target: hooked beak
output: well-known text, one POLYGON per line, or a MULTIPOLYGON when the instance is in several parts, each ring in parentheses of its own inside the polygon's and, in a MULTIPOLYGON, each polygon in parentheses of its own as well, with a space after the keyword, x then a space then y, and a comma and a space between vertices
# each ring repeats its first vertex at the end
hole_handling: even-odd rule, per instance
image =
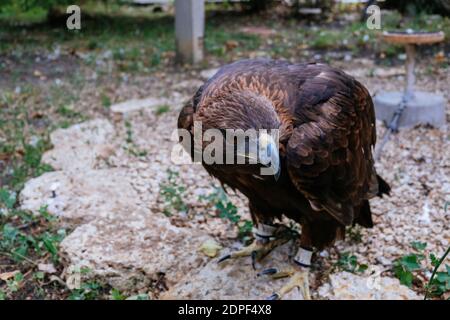
POLYGON ((279 179, 281 172, 280 159, 279 154, 279 150, 278 145, 273 138, 273 137, 268 134, 262 134, 259 139, 258 158, 259 162, 265 166, 261 169, 261 175, 273 175, 276 181, 279 179))
POLYGON ((281 172, 280 159, 278 145, 272 136, 266 133, 262 133, 258 138, 250 141, 250 143, 255 143, 254 148, 247 148, 243 147, 238 151, 237 156, 243 159, 249 160, 249 163, 254 164, 261 164, 260 172, 261 176, 268 176, 272 175, 276 181, 279 179, 281 172))
POLYGON ((273 174, 276 181, 279 179, 281 173, 281 169, 279 157, 279 152, 278 147, 274 144, 269 144, 268 147, 270 151, 271 156, 270 159, 271 159, 269 169, 272 169, 273 174))

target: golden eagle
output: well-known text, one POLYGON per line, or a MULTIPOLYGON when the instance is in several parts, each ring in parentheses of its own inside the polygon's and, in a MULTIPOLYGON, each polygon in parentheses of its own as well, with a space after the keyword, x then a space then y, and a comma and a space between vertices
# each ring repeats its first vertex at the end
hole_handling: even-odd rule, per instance
MULTIPOLYGON (((253 152, 244 146, 245 157, 258 160, 256 164, 234 164, 202 163, 206 170, 223 184, 241 192, 248 198, 251 215, 255 226, 255 242, 248 247, 226 256, 220 260, 243 256, 262 257, 275 246, 283 242, 284 229, 274 223, 274 219, 285 216, 301 224, 299 251, 293 260, 298 269, 287 285, 270 298, 278 298, 297 285, 303 290, 305 298, 309 297, 307 268, 311 265, 312 248, 321 249, 332 244, 335 240, 343 237, 346 226, 357 224, 367 227, 373 227, 369 202, 370 198, 389 193, 391 187, 376 173, 372 152, 376 139, 375 115, 372 99, 367 89, 360 83, 342 71, 323 64, 314 63, 294 64, 284 61, 255 59, 240 61, 224 66, 197 91, 192 100, 180 111, 177 128, 189 131, 191 141, 183 144, 194 159, 196 151, 192 148, 194 137, 194 122, 202 123, 201 130, 216 129, 224 133, 229 129, 278 130, 278 141, 263 131, 254 140, 263 154, 253 152), (267 165, 267 157, 277 165, 275 175, 261 175, 258 169, 267 165)), ((207 145, 203 142, 197 152, 204 150, 207 145)), ((273 273, 277 270, 265 270, 263 274, 273 273)))

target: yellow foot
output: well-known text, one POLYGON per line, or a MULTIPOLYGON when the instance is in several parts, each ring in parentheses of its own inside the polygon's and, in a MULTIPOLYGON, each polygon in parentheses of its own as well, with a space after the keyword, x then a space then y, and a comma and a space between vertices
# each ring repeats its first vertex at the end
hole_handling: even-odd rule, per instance
POLYGON ((310 292, 309 287, 309 269, 302 267, 297 267, 294 269, 290 269, 283 271, 279 272, 274 269, 267 269, 260 273, 260 275, 269 275, 275 279, 285 277, 290 277, 288 283, 284 286, 277 292, 273 293, 267 300, 277 300, 282 299, 282 297, 294 289, 299 288, 305 300, 311 300, 310 292))
POLYGON ((255 270, 256 268, 256 262, 261 260, 267 255, 275 248, 284 244, 293 238, 292 232, 285 227, 281 227, 280 230, 275 233, 275 239, 271 241, 259 241, 255 240, 252 244, 238 251, 233 252, 220 258, 217 263, 222 263, 222 262, 230 259, 234 259, 244 257, 251 256, 252 260, 252 265, 255 270))

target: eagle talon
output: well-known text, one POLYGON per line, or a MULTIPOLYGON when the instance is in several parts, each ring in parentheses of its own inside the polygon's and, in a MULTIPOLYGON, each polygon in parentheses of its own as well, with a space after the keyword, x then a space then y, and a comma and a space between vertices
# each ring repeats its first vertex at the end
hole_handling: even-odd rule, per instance
POLYGON ((219 264, 226 260, 231 259, 231 254, 226 254, 228 255, 225 255, 220 258, 219 259, 217 262, 217 264, 219 264))
POLYGON ((251 257, 253 270, 256 270, 257 254, 258 254, 257 251, 252 251, 251 253, 251 257))
POLYGON ((256 270, 256 263, 261 260, 267 255, 275 248, 287 242, 292 239, 292 235, 286 231, 285 228, 281 228, 282 233, 278 233, 276 238, 274 240, 266 241, 261 241, 255 240, 252 244, 237 251, 232 252, 220 258, 217 263, 219 264, 227 260, 250 256, 251 257, 252 265, 253 269, 256 270))
POLYGON ((268 268, 258 273, 258 276, 262 276, 266 275, 271 277, 274 280, 283 278, 290 277, 295 273, 295 270, 291 269, 289 269, 281 271, 279 269, 275 268, 268 268))
POLYGON ((277 268, 270 268, 266 269, 258 273, 257 276, 272 275, 277 274, 279 272, 277 268))
POLYGON ((273 293, 272 295, 266 298, 266 300, 278 300, 280 299, 280 295, 277 293, 273 293))
POLYGON ((308 281, 309 274, 308 270, 300 269, 302 270, 296 270, 288 270, 283 272, 279 272, 271 276, 274 278, 281 278, 281 273, 285 277, 291 277, 287 283, 277 292, 273 294, 269 298, 274 298, 281 299, 285 295, 297 287, 300 290, 305 300, 311 300, 309 288, 309 279, 308 281))

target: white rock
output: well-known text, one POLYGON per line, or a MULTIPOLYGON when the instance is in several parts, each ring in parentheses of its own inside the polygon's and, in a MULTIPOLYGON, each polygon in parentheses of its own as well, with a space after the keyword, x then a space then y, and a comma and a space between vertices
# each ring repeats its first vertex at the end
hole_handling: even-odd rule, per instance
POLYGON ((59 147, 91 145, 107 144, 112 138, 115 132, 113 126, 109 121, 102 119, 97 119, 78 124, 77 124, 65 129, 58 129, 51 133, 50 138, 54 147, 59 147))
POLYGON ((81 145, 75 146, 71 145, 59 146, 56 148, 45 152, 42 158, 42 162, 49 165, 56 170, 63 170, 67 171, 76 170, 88 170, 97 168, 102 162, 107 160, 112 155, 115 153, 115 148, 113 145, 103 144, 95 145, 91 146, 86 144, 87 145, 81 145))
POLYGON ((330 275, 330 281, 319 288, 319 294, 321 297, 333 300, 417 300, 422 299, 415 292, 405 286, 401 285, 398 279, 386 277, 375 276, 365 277, 346 272, 341 272, 339 273, 330 275))
MULTIPOLYGON (((197 273, 192 273, 188 275, 180 282, 163 294, 162 299, 205 299, 209 300, 224 299, 265 299, 275 291, 279 290, 289 279, 272 280, 270 277, 257 277, 257 272, 252 268, 251 261, 251 257, 244 258, 226 261, 219 265, 216 259, 210 262, 197 273)), ((288 260, 288 255, 290 247, 290 243, 281 247, 274 249, 274 251, 262 260, 258 269, 263 269, 272 267, 276 267, 282 270, 293 267, 288 260)), ((288 294, 282 299, 291 300, 302 300, 302 295, 297 288, 288 294)), ((225 254, 225 249, 221 254, 225 254)))
POLYGON ((97 219, 90 223, 79 226, 61 243, 61 249, 64 255, 68 257, 69 269, 75 269, 79 267, 86 267, 90 269, 89 277, 100 277, 116 288, 122 290, 138 290, 150 286, 152 280, 156 280, 160 274, 164 272, 168 287, 172 285, 186 274, 192 272, 199 268, 209 259, 205 255, 196 254, 199 246, 210 238, 193 230, 172 226, 166 217, 143 210, 125 211, 113 218, 97 219))
POLYGON ((37 212, 43 206, 47 206, 49 213, 59 216, 64 223, 75 224, 92 220, 101 217, 117 217, 139 208, 148 208, 152 197, 160 190, 151 188, 145 189, 140 192, 133 186, 138 173, 125 169, 107 169, 103 170, 90 170, 71 173, 63 171, 49 172, 37 178, 29 180, 20 194, 21 209, 37 212), (51 188, 56 184, 60 185, 55 191, 51 188))
POLYGON ((158 98, 150 97, 145 99, 134 99, 130 100, 120 103, 112 105, 111 108, 112 112, 124 114, 147 108, 155 108, 159 106, 167 104, 169 100, 162 98, 158 98))

